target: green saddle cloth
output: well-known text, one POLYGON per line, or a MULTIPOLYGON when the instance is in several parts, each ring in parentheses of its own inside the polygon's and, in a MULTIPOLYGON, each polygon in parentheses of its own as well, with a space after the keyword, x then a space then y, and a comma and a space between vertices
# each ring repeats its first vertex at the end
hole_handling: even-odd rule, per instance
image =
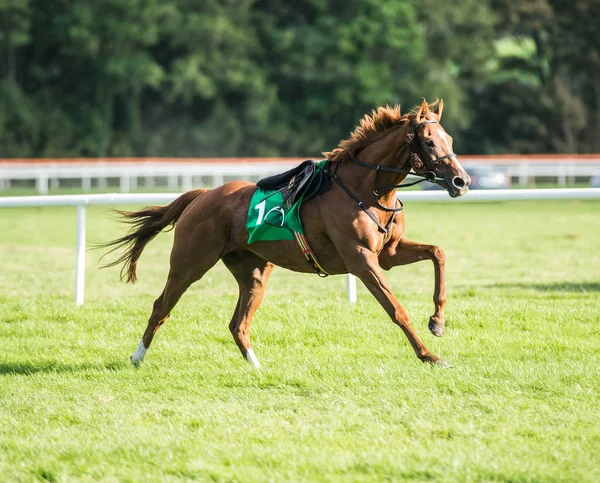
MULTIPOLYGON (((304 233, 300 215, 300 209, 308 190, 306 189, 297 197, 294 203, 290 203, 287 190, 266 190, 258 188, 253 195, 249 207, 246 225, 249 235, 248 244, 260 241, 294 240, 294 232, 304 233)), ((313 174, 313 180, 318 170, 323 169, 327 161, 325 160, 316 164, 315 174, 313 174)))

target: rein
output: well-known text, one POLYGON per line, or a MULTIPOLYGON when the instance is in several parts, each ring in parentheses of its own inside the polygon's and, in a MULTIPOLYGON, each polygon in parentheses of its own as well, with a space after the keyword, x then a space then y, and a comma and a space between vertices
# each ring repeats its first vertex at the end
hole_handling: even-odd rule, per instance
MULTIPOLYGON (((336 172, 337 170, 337 164, 334 172, 331 172, 323 168, 324 173, 330 177, 334 181, 347 193, 372 220, 384 234, 384 244, 388 234, 388 230, 392 223, 394 218, 393 214, 385 227, 381 224, 376 216, 364 204, 357 196, 353 194, 347 186, 341 182, 339 177, 336 172)), ((390 211, 394 213, 403 210, 404 204, 399 200, 396 201, 400 203, 400 207, 392 209, 385 207, 377 201, 377 204, 386 211, 390 211)))

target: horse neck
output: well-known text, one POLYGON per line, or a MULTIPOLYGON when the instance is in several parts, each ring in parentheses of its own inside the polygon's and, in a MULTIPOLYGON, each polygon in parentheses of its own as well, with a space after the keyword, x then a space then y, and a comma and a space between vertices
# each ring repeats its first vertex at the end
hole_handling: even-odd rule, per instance
MULTIPOLYGON (((408 149, 404 149, 400 151, 405 144, 408 129, 408 125, 403 125, 373 143, 361 151, 356 157, 357 160, 374 165, 396 169, 401 173, 369 169, 361 167, 355 170, 360 185, 365 186, 372 191, 374 186, 379 187, 397 185, 401 183, 405 179, 410 168, 410 158, 408 149)), ((383 198, 392 198, 395 194, 395 190, 390 191, 383 198)))

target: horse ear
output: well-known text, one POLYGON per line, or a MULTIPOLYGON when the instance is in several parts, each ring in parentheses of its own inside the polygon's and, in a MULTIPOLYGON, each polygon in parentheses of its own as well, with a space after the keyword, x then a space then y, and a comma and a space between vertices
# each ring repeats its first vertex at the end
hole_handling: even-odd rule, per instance
POLYGON ((443 99, 440 99, 434 111, 433 111, 436 116, 438 119, 438 121, 441 120, 442 113, 443 111, 443 99))
POLYGON ((423 99, 422 103, 419 108, 420 109, 417 111, 416 118, 419 123, 421 119, 426 116, 426 115, 429 111, 429 107, 425 99, 423 99))

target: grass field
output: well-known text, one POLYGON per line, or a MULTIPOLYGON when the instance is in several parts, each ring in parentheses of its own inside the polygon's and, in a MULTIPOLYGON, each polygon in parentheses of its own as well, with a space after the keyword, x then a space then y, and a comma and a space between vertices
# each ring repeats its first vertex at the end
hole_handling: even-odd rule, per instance
MULTIPOLYGON (((264 368, 258 372, 242 359, 226 327, 236 302, 236 283, 221 264, 188 291, 157 336, 143 366, 135 370, 129 362, 166 275, 171 234, 161 235, 146 249, 139 266, 140 281, 134 286, 118 283, 118 269, 97 270, 98 252, 87 254, 86 304, 78 308, 73 305, 75 216, 74 208, 2 209, 0 221, 0 481, 404 481, 600 481, 600 202, 516 202, 477 204, 407 204, 408 238, 439 244, 447 252, 447 336, 436 340, 425 328, 432 311, 433 268, 429 262, 393 269, 388 278, 426 344, 455 367, 446 371, 420 363, 402 334, 360 285, 358 303, 350 306, 345 299, 345 277, 320 278, 276 270, 252 328, 253 346, 264 368)), ((103 208, 88 209, 88 241, 113 239, 121 230, 103 208)))

